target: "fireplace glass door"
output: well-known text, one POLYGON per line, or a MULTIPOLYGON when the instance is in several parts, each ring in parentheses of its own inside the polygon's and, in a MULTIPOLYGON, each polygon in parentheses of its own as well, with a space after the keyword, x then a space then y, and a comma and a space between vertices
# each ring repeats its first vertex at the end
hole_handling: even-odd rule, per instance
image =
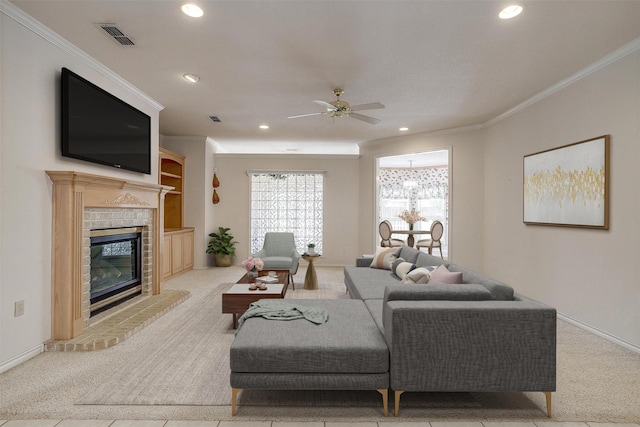
POLYGON ((101 312, 137 295, 141 294, 141 268, 142 242, 140 228, 92 230, 91 235, 90 291, 91 315, 101 312))

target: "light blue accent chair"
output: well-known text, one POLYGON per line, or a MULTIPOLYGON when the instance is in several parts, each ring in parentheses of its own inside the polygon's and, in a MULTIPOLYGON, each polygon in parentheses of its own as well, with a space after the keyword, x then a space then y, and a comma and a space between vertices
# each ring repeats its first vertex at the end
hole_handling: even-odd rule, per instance
POLYGON ((290 232, 266 232, 264 241, 263 248, 252 256, 260 258, 264 261, 264 270, 289 270, 289 279, 295 291, 295 285, 292 277, 297 273, 299 263, 300 255, 297 251, 295 243, 294 234, 290 232))

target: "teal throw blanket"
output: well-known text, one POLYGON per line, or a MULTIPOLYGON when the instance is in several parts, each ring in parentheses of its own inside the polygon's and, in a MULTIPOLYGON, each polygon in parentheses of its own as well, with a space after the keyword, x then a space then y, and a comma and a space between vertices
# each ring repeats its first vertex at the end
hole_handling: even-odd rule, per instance
POLYGON ((245 320, 251 317, 261 317, 271 320, 286 320, 305 319, 313 323, 318 324, 326 323, 328 320, 328 314, 327 310, 320 308, 288 303, 281 300, 273 299, 264 299, 250 304, 249 308, 240 318, 238 322, 238 328, 236 332, 239 331, 245 320))

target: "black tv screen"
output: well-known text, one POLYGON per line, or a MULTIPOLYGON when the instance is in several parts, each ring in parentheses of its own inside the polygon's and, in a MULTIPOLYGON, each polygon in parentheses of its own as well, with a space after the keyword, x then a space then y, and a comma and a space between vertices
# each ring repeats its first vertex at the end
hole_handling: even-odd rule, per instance
POLYGON ((62 156, 74 158, 128 170, 151 174, 151 121, 149 116, 69 70, 63 67, 61 80, 62 156))

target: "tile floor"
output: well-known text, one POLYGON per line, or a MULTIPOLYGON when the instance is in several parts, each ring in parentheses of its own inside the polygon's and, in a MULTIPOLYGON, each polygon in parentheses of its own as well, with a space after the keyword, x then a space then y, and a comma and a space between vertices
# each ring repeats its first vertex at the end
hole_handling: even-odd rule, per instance
POLYGON ((608 423, 558 422, 427 422, 325 422, 319 421, 313 422, 237 421, 192 421, 140 420, 20 420, 4 421, 0 420, 0 427, 640 427, 640 424, 608 423))

